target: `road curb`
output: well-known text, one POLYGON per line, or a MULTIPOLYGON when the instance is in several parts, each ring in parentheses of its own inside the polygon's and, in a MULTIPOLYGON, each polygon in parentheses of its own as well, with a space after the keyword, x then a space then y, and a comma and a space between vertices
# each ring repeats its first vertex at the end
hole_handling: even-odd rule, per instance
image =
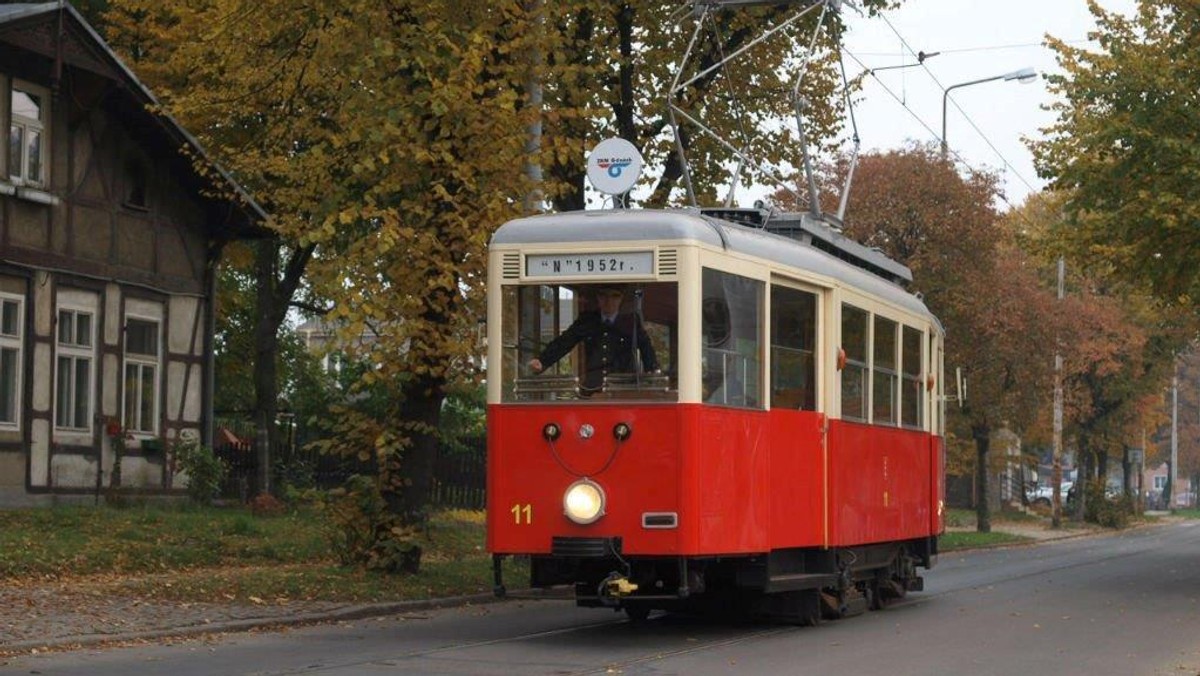
POLYGON ((463 596, 355 605, 333 610, 269 617, 222 621, 200 624, 140 631, 108 634, 88 634, 44 640, 26 640, 0 644, 0 654, 25 654, 35 651, 79 648, 96 645, 156 640, 166 638, 186 638, 210 634, 247 632, 262 628, 300 626, 363 619, 407 612, 440 608, 490 604, 504 600, 489 593, 463 596))

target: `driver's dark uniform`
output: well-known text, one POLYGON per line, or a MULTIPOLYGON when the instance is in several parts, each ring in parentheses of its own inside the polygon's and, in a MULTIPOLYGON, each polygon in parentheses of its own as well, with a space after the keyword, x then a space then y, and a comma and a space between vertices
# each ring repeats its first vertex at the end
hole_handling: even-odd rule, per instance
POLYGON ((637 342, 644 371, 653 371, 659 368, 652 344, 643 326, 630 314, 619 314, 611 324, 604 321, 599 311, 588 311, 582 313, 567 329, 548 344, 538 357, 545 370, 557 362, 579 343, 583 343, 585 355, 585 372, 583 384, 584 391, 598 391, 602 385, 604 376, 612 372, 634 372, 633 348, 634 327, 636 322, 637 342))

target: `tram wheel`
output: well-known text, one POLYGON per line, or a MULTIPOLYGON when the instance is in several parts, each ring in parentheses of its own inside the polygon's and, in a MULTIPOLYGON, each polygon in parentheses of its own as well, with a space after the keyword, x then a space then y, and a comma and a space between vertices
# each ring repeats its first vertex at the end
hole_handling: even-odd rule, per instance
POLYGON ((878 580, 870 580, 862 588, 862 594, 866 600, 867 608, 872 611, 883 610, 886 606, 879 591, 878 580))
POLYGON ((802 626, 816 626, 821 623, 823 614, 821 594, 819 590, 813 589, 796 592, 795 599, 798 623, 802 626))

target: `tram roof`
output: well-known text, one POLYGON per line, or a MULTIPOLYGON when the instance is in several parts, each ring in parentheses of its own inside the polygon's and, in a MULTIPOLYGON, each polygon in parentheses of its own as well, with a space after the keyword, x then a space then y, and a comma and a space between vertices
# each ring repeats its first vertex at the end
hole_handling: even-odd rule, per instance
MULTIPOLYGON (((503 225, 493 234, 492 245, 575 243, 622 241, 693 241, 761 258, 835 279, 849 286, 920 314, 931 315, 921 299, 903 289, 902 284, 912 280, 907 268, 880 253, 850 240, 828 226, 806 215, 792 213, 775 218, 775 223, 762 226, 745 225, 704 213, 698 209, 650 210, 632 209, 580 211, 540 215, 513 220, 503 225)), ((713 213, 753 223, 754 210, 726 210, 713 213)))

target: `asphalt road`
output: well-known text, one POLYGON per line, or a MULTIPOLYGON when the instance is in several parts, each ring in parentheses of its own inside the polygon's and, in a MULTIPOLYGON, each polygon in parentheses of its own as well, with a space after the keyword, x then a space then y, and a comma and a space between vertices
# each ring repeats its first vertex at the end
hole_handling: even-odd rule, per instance
POLYGON ((848 674, 889 676, 946 674, 1053 675, 1200 675, 1200 524, 1192 522, 1105 536, 946 556, 926 576, 926 590, 886 610, 810 628, 768 624, 742 624, 664 615, 637 626, 610 611, 578 609, 563 601, 513 602, 426 612, 274 633, 234 635, 160 645, 18 657, 3 668, 5 673, 117 675, 146 674, 481 674, 848 674))

